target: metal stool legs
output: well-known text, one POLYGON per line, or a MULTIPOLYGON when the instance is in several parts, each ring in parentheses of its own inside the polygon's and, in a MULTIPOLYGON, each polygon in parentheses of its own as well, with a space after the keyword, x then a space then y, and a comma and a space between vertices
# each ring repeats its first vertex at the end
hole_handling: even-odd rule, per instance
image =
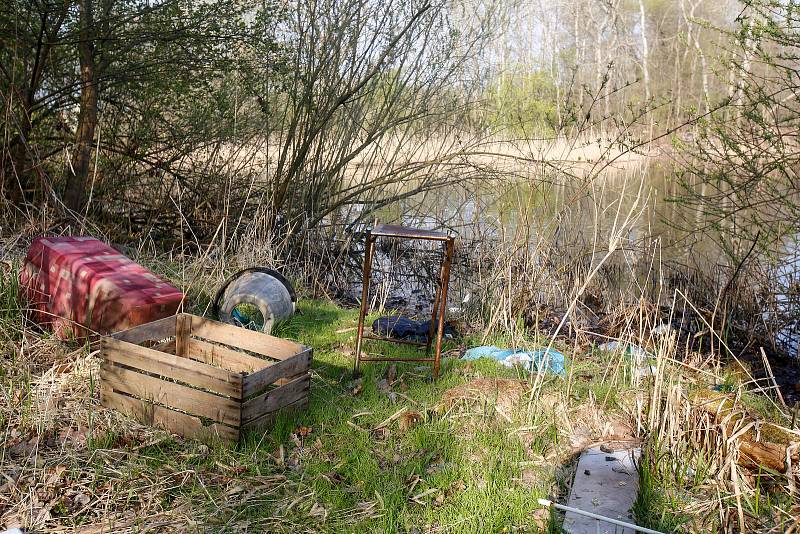
POLYGON ((354 375, 358 375, 360 371, 360 362, 365 361, 424 362, 433 362, 433 377, 438 378, 441 366, 441 350, 450 273, 454 251, 454 240, 451 236, 441 233, 394 226, 381 225, 367 232, 366 238, 362 293, 357 333, 356 352, 354 375), (369 306, 369 286, 374 256, 375 241, 378 237, 440 241, 445 244, 444 258, 441 267, 434 300, 430 327, 426 343, 364 334, 364 325, 369 306), (426 358, 392 358, 362 357, 363 339, 369 339, 422 346, 426 349, 426 358), (435 348, 434 357, 430 356, 431 347, 435 348))

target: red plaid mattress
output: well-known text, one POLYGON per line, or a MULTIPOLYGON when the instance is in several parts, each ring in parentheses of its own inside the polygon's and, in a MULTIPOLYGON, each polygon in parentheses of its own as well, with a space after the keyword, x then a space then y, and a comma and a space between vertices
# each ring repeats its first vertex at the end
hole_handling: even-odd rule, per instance
POLYGON ((84 337, 94 332, 107 333, 118 331, 175 314, 183 298, 180 291, 148 270, 97 239, 85 237, 40 237, 33 241, 20 274, 20 297, 27 301, 32 319, 51 328, 61 339, 84 337))

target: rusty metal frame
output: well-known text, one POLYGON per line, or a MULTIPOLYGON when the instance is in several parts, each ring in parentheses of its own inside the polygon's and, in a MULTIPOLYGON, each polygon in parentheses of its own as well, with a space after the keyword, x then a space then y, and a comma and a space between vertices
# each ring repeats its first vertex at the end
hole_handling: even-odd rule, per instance
POLYGON ((448 234, 391 225, 380 225, 366 232, 366 238, 361 301, 358 324, 354 375, 359 375, 361 362, 433 362, 433 377, 438 378, 440 371, 442 341, 449 280, 454 251, 454 238, 448 234), (369 304, 369 286, 374 256, 375 241, 379 238, 437 241, 444 243, 445 249, 431 315, 431 324, 426 343, 364 334, 364 324, 369 304), (364 339, 412 345, 425 346, 426 358, 390 358, 362 357, 361 353, 364 339), (436 340, 434 357, 430 356, 434 333, 434 325, 436 325, 436 340))

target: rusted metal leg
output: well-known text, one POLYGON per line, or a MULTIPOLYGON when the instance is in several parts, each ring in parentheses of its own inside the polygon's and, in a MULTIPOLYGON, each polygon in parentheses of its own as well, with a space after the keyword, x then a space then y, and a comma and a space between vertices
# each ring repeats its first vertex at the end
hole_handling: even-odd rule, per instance
POLYGON ((360 365, 364 326, 365 317, 367 313, 368 306, 370 277, 373 258, 374 239, 369 231, 367 231, 365 245, 365 255, 362 280, 362 293, 357 334, 356 355, 354 366, 354 376, 358 376, 360 372, 360 365))
POLYGON ((440 273, 437 285, 431 318, 431 322, 428 333, 426 345, 426 356, 429 356, 436 328, 439 306, 441 300, 442 282, 444 274, 444 257, 440 269, 440 273))
POLYGON ((436 349, 434 362, 433 377, 434 379, 438 378, 440 372, 441 350, 445 313, 447 305, 447 296, 451 266, 454 250, 454 241, 451 237, 446 243, 446 251, 442 270, 441 291, 441 296, 438 308, 438 321, 437 328, 436 349))

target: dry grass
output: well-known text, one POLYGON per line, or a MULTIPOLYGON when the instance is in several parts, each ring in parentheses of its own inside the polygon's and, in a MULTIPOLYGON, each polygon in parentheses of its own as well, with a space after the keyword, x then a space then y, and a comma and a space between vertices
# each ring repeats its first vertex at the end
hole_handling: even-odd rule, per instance
MULTIPOLYGON (((13 282, 17 263, 3 270, 1 323, 3 452, 0 461, 0 526, 23 525, 40 530, 135 531, 247 530, 294 531, 373 529, 388 531, 417 522, 429 532, 469 530, 475 523, 459 523, 459 514, 489 514, 495 496, 485 488, 489 479, 513 496, 505 520, 523 525, 532 495, 567 494, 575 454, 594 443, 610 440, 644 444, 637 520, 660 529, 688 531, 788 531, 800 513, 797 449, 800 433, 769 383, 755 381, 746 371, 732 378, 723 361, 731 356, 714 323, 705 325, 714 350, 700 353, 691 348, 684 333, 654 334, 654 328, 689 311, 701 322, 712 316, 681 292, 667 296, 668 312, 647 298, 605 303, 599 316, 592 302, 602 288, 596 284, 610 256, 627 252, 624 237, 648 199, 639 196, 633 203, 619 204, 611 233, 594 239, 589 260, 571 270, 549 261, 558 252, 547 239, 532 239, 521 224, 476 275, 486 291, 466 316, 479 329, 466 343, 494 342, 523 347, 555 345, 573 361, 564 380, 546 375, 506 376, 480 365, 453 363, 441 382, 428 385, 413 368, 406 370, 411 389, 395 393, 420 418, 402 432, 391 424, 375 432, 399 408, 379 393, 355 394, 342 377, 350 365, 350 342, 333 332, 351 327, 352 313, 336 309, 336 323, 309 307, 297 330, 288 324, 285 335, 299 337, 319 351, 312 389, 320 396, 302 422, 321 428, 322 447, 292 447, 285 433, 237 449, 186 442, 101 408, 94 383, 98 362, 88 347, 67 346, 23 325, 13 282), (744 461, 748 440, 769 441, 765 429, 777 426, 788 461, 781 470, 767 471, 744 461), (401 456, 412 446, 435 452, 442 434, 452 433, 459 439, 438 453, 466 466, 445 476, 413 455, 401 456), (598 351, 594 345, 607 339, 640 345, 651 354, 643 359, 598 351), (725 413, 709 413, 702 398, 724 385, 725 413), (365 434, 376 440, 352 452, 365 434), (506 481, 493 480, 498 461, 506 481), (636 369, 653 366, 653 376, 642 376, 636 369), (363 426, 362 417, 375 419, 376 426, 363 426), (530 305, 546 301, 559 303, 549 307, 530 305)), ((221 229, 210 243, 184 241, 172 254, 156 254, 157 246, 145 240, 128 254, 168 277, 189 295, 198 313, 206 312, 209 295, 228 272, 255 263, 290 269, 312 283, 299 289, 306 295, 324 293, 325 270, 342 258, 312 256, 297 262, 298 252, 261 238, 257 226, 245 226, 237 239, 227 242, 221 229)), ((381 372, 375 369, 365 388, 374 389, 381 372)), ((5 248, 24 249, 24 236, 5 248)))

